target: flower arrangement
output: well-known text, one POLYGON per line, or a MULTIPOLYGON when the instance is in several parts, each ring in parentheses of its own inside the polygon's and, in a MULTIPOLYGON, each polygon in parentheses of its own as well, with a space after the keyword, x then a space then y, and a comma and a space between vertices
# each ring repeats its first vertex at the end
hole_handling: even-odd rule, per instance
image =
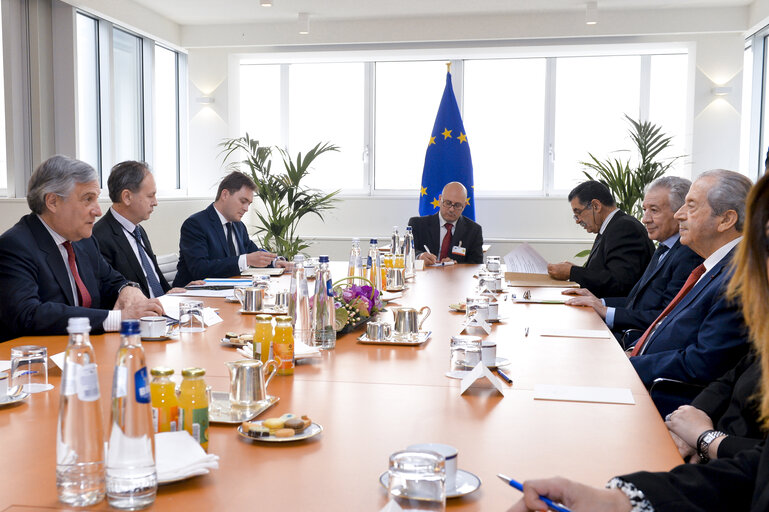
POLYGON ((364 323, 381 311, 384 305, 380 297, 380 292, 372 286, 368 279, 360 277, 352 278, 348 277, 339 280, 334 284, 336 323, 336 331, 348 332, 363 323, 364 323), (369 285, 350 284, 342 288, 342 283, 355 281, 365 282, 369 285))

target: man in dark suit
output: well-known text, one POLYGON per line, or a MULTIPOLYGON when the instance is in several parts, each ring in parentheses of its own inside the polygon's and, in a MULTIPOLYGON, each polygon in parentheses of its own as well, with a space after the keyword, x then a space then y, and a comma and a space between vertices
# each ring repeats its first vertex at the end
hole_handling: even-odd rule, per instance
POLYGON ((161 314, 163 310, 158 301, 147 299, 138 288, 109 266, 101 254, 97 242, 91 236, 94 220, 102 214, 98 202, 100 190, 96 171, 88 164, 62 156, 54 156, 39 166, 30 178, 27 200, 32 211, 0 237, 0 289, 4 294, 0 306, 0 341, 28 335, 65 335, 69 317, 88 317, 94 332, 119 330, 121 319, 161 314))
POLYGON ((109 196, 114 204, 93 228, 93 235, 98 241, 101 252, 109 264, 127 279, 138 283, 143 293, 149 297, 158 297, 169 291, 171 287, 160 270, 149 239, 146 232, 140 223, 148 219, 157 205, 155 179, 145 163, 133 161, 126 161, 113 166, 108 179, 109 196))
POLYGON ((178 273, 174 280, 174 286, 184 286, 191 281, 200 279, 238 275, 249 266, 260 267, 276 266, 281 267, 291 267, 285 260, 276 260, 276 254, 259 249, 249 237, 245 224, 241 220, 251 205, 256 185, 251 178, 240 172, 234 171, 225 177, 219 185, 215 201, 204 210, 189 217, 182 225, 180 240, 180 258, 177 267, 178 273))
POLYGON ((481 226, 473 221, 461 215, 467 203, 467 192, 465 186, 458 182, 451 182, 446 185, 438 199, 440 203, 440 208, 437 214, 409 218, 408 225, 412 227, 416 257, 425 261, 426 266, 439 262, 454 261, 458 263, 483 263, 483 238, 481 226), (426 246, 430 251, 425 251, 426 246))
POLYGON ((574 220, 588 232, 597 234, 586 263, 581 267, 568 262, 548 264, 548 272, 551 277, 558 280, 572 280, 599 297, 609 297, 626 296, 641 277, 651 258, 654 251, 654 247, 641 223, 633 217, 626 214, 617 208, 614 199, 606 186, 596 181, 591 180, 582 183, 573 189, 568 196, 573 213, 574 220))
MULTIPOLYGON (((655 379, 662 377, 697 384, 708 384, 734 366, 747 351, 747 335, 739 305, 725 298, 725 289, 730 277, 729 265, 740 240, 744 222, 745 202, 751 183, 749 179, 732 171, 717 170, 704 173, 693 183, 684 204, 675 216, 680 225, 681 243, 689 247, 704 258, 704 263, 696 268, 677 295, 640 338, 632 350, 630 360, 645 385, 650 386, 655 379)), ((686 401, 675 402, 675 397, 666 398, 664 405, 659 399, 657 404, 663 415, 686 401)))
MULTIPOLYGON (((672 176, 659 178, 649 185, 643 201, 644 214, 642 220, 650 239, 658 241, 659 245, 644 273, 626 297, 610 297, 598 299, 588 290, 583 288, 564 291, 566 295, 581 295, 566 301, 569 305, 590 306, 603 318, 620 340, 625 329, 646 330, 682 287, 692 270, 704 260, 688 247, 681 244, 678 229, 678 222, 673 216, 682 205, 691 185, 690 180, 672 176)), ((639 332, 632 341, 641 336, 639 332)))

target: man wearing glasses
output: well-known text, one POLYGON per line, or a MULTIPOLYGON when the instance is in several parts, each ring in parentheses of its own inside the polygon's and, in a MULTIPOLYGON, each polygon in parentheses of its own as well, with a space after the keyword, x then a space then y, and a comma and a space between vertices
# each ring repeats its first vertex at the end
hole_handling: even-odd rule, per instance
POLYGON ((554 279, 575 281, 595 295, 601 297, 620 297, 627 296, 646 268, 654 252, 654 245, 649 239, 643 225, 636 219, 618 209, 608 188, 599 182, 591 180, 580 184, 571 191, 568 197, 571 205, 574 220, 588 232, 597 234, 589 255, 583 267, 567 262, 557 263, 548 265, 548 272, 554 279))
POLYGON ((445 186, 439 198, 440 208, 438 213, 409 219, 408 225, 412 227, 416 257, 425 261, 426 266, 441 262, 454 261, 458 263, 468 263, 479 264, 483 262, 483 239, 481 226, 475 222, 461 215, 467 203, 467 190, 460 182, 451 182, 445 186))

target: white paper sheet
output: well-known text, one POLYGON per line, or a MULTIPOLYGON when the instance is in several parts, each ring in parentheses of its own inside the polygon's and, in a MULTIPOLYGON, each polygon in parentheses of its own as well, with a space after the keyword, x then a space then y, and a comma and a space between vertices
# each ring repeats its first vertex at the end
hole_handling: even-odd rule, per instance
MULTIPOLYGON (((233 289, 218 290, 214 290, 196 289, 194 290, 187 290, 186 292, 179 294, 173 294, 174 297, 211 297, 226 298, 233 295, 233 289)), ((166 297, 167 295, 162 296, 166 297)))
POLYGON ((609 331, 596 329, 597 330, 560 328, 547 328, 537 333, 541 336, 548 337, 587 338, 612 339, 613 335, 609 331))
POLYGON ((574 386, 548 385, 539 384, 534 386, 534 399, 539 400, 571 401, 582 402, 610 403, 623 404, 636 404, 629 388, 574 386))
POLYGON ((9 360, 0 360, 0 372, 6 371, 10 370, 11 366, 11 361, 9 360))
POLYGON ((533 273, 536 274, 547 274, 547 261, 532 247, 525 242, 504 256, 507 272, 533 273))

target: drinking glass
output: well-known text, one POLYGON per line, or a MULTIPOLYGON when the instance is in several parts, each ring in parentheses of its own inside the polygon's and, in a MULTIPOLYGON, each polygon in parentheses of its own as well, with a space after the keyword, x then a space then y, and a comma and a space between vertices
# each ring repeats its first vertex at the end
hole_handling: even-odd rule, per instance
POLYGON ((389 460, 388 481, 388 495, 403 511, 445 511, 446 496, 445 491, 445 458, 436 452, 406 450, 397 452, 391 455, 389 460))
POLYGON ((24 345, 11 348, 11 368, 10 372, 11 378, 10 387, 22 386, 23 391, 30 393, 36 393, 46 391, 52 389, 52 385, 48 384, 48 359, 46 347, 31 345, 24 345))
POLYGON ((479 336, 467 335, 455 335, 451 337, 450 348, 450 371, 468 371, 473 369, 482 359, 482 350, 481 339, 479 336))
POLYGON ((476 317, 480 320, 488 320, 488 310, 490 301, 490 297, 480 296, 471 296, 466 298, 466 320, 469 321, 475 317, 476 317))
POLYGON ((180 332, 203 332, 205 328, 203 320, 203 301, 186 301, 180 303, 180 332))

